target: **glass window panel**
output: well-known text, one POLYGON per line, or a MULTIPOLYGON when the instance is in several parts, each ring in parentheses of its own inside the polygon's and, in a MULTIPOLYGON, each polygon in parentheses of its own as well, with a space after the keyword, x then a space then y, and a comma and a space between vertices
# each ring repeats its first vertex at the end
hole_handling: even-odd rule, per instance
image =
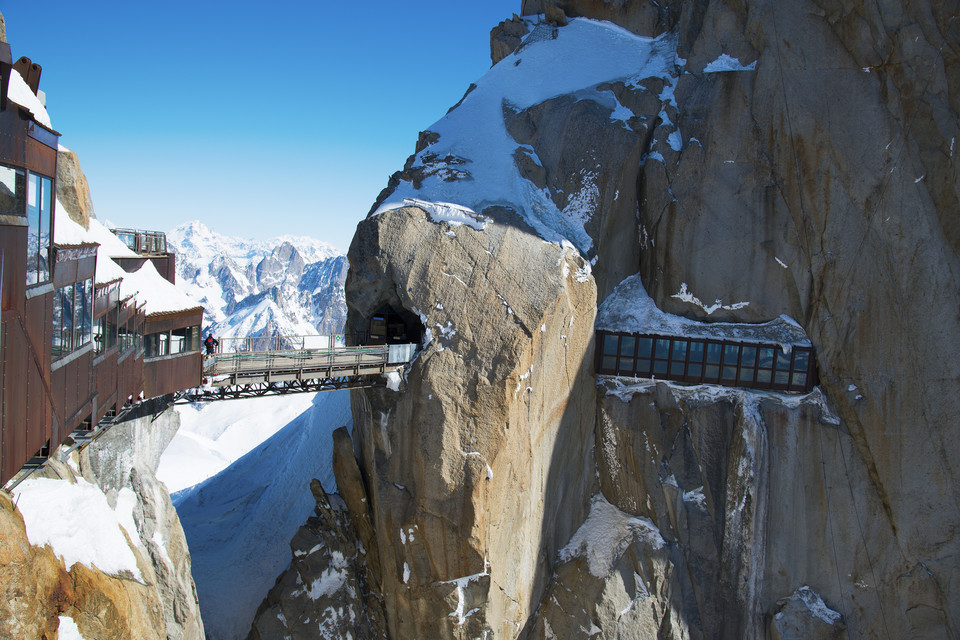
POLYGON ((661 338, 656 340, 656 353, 655 357, 659 359, 668 359, 670 350, 670 339, 661 338))
POLYGON ((47 282, 50 278, 49 265, 51 241, 52 201, 53 196, 51 179, 41 176, 40 181, 41 190, 40 199, 40 221, 39 226, 40 232, 38 262, 38 274, 39 282, 47 282))
POLYGON ((75 284, 74 327, 74 348, 78 348, 86 344, 90 341, 91 331, 93 299, 93 281, 89 279, 75 284))
POLYGON ((16 215, 21 216, 25 215, 26 199, 26 172, 22 169, 0 165, 0 215, 16 215))
POLYGON ((759 349, 759 367, 773 368, 775 350, 773 348, 763 347, 759 349))
POLYGON ((771 382, 772 370, 768 369, 758 369, 757 372, 756 383, 760 384, 769 385, 771 382))
POLYGON ((61 343, 64 354, 73 350, 74 346, 74 322, 75 318, 74 311, 74 285, 71 284, 61 289, 61 300, 62 310, 61 319, 62 323, 61 328, 61 343))
POLYGON ((710 380, 714 380, 718 379, 719 375, 719 365, 705 365, 704 370, 704 379, 710 380))
POLYGON ((692 362, 688 364, 687 375, 689 377, 699 379, 701 378, 703 371, 703 365, 698 363, 692 363, 692 362))
POLYGON ((804 372, 808 370, 810 353, 809 351, 797 349, 794 357, 793 368, 796 371, 800 371, 804 372))
POLYGON ((617 360, 616 356, 604 356, 602 360, 602 368, 604 371, 608 371, 612 372, 616 371, 617 365, 617 360))
POLYGON ((630 358, 621 357, 619 363, 619 372, 622 374, 633 374, 634 370, 634 360, 632 357, 630 358))
POLYGON ((685 340, 674 340, 673 344, 672 355, 672 360, 679 361, 686 361, 687 343, 685 340))
POLYGON ((84 301, 85 306, 84 313, 84 344, 90 341, 92 336, 92 330, 94 307, 94 302, 95 288, 93 278, 86 280, 85 286, 84 301))
POLYGON ((102 317, 96 321, 93 331, 93 337, 95 353, 102 353, 104 350, 104 343, 103 336, 105 329, 106 321, 104 317, 102 317))
POLYGON ((171 331, 169 353, 172 354, 178 354, 185 351, 186 337, 187 329, 176 329, 171 331))
POLYGON ((648 359, 637 359, 636 364, 636 373, 639 375, 649 375, 650 371, 651 361, 648 359))
POLYGON ((663 360, 655 360, 654 362, 653 375, 664 375, 667 373, 668 365, 667 361, 663 360))
POLYGON ((650 358, 651 356, 653 340, 650 338, 644 338, 642 337, 638 339, 638 350, 637 355, 641 358, 650 358))
POLYGON ((117 325, 119 317, 119 307, 115 307, 106 314, 107 323, 106 325, 105 344, 106 348, 110 348, 116 345, 117 341, 117 325))
POLYGON ((169 355, 170 337, 168 333, 157 333, 158 339, 158 355, 162 356, 169 355))
POLYGON ((52 193, 50 179, 32 173, 27 176, 27 206, 28 228, 27 255, 27 271, 26 284, 30 285, 49 281, 49 267, 50 229, 52 193))
POLYGON ((684 376, 685 363, 681 361, 681 362, 672 361, 670 365, 670 375, 680 377, 684 376))
POLYGON ((741 350, 741 367, 749 367, 751 368, 755 366, 757 352, 757 348, 754 346, 743 346, 741 350))
POLYGON ((620 341, 620 355, 623 356, 633 357, 636 344, 636 338, 631 336, 623 336, 620 341))
POLYGON ((726 382, 735 382, 736 378, 736 366, 724 366, 722 370, 722 380, 726 382))
POLYGON ((72 286, 54 291, 53 305, 52 355, 55 359, 70 352, 70 341, 71 335, 65 328, 72 326, 72 306, 66 299, 68 295, 72 296, 72 286))
POLYGON ((741 367, 739 375, 739 382, 744 383, 753 383, 754 379, 754 368, 745 368, 741 367))
POLYGON ((718 344, 708 343, 706 346, 706 362, 710 364, 719 364, 722 351, 722 345, 718 344))
POLYGON ((785 353, 781 350, 777 350, 776 365, 775 369, 782 370, 789 370, 791 361, 791 353, 785 353))
POLYGON ((738 359, 740 348, 738 345, 724 345, 724 365, 731 365, 736 366, 738 359))
POLYGON ((603 355, 616 355, 618 347, 618 336, 614 335, 603 335, 603 355))
POLYGON ((38 261, 40 241, 40 189, 39 176, 31 174, 28 181, 27 200, 28 231, 27 244, 27 266, 26 285, 32 285, 39 282, 39 268, 38 261))
POLYGON ((691 341, 689 345, 689 362, 703 362, 704 352, 704 342, 691 341))
POLYGON ((792 380, 791 384, 794 386, 805 388, 807 383, 807 373, 795 372, 792 375, 792 380))
POLYGON ((786 386, 789 382, 789 371, 784 371, 778 370, 775 372, 774 383, 776 385, 781 385, 786 386))
POLYGON ((145 357, 154 357, 158 355, 158 334, 148 334, 144 336, 145 350, 145 357))

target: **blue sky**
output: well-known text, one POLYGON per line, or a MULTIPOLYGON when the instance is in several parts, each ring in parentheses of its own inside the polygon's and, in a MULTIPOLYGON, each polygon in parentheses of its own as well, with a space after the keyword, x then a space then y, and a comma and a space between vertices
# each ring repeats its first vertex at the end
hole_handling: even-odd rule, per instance
POLYGON ((288 233, 312 236, 344 249, 391 173, 399 169, 414 147, 418 132, 438 120, 489 67, 489 30, 520 9, 521 0, 487 0, 479 3, 454 0, 372 1, 361 4, 317 2, 111 2, 6 2, 2 8, 14 60, 24 54, 43 67, 41 82, 54 128, 62 133, 61 143, 77 152, 89 181, 98 218, 123 226, 165 230, 197 218, 220 233, 260 239, 288 233))

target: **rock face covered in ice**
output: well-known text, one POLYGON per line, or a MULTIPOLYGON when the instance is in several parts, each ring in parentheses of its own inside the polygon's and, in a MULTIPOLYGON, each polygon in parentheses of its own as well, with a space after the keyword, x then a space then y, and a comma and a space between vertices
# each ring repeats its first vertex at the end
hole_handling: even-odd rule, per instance
POLYGON ((0 577, 5 596, 0 603, 0 636, 7 638, 54 638, 58 627, 63 638, 65 625, 74 624, 83 637, 203 640, 204 634, 186 541, 166 488, 154 475, 159 456, 179 425, 174 411, 167 412, 117 424, 78 453, 72 453, 69 466, 54 458, 18 488, 14 500, 0 493, 0 536, 3 550, 0 577), (102 531, 103 522, 93 522, 100 515, 86 510, 87 502, 68 505, 75 527, 50 546, 31 545, 31 539, 61 528, 52 502, 34 502, 22 494, 34 483, 54 483, 50 493, 71 495, 71 488, 81 483, 89 493, 99 494, 104 509, 129 516, 120 520, 123 534, 118 544, 129 549, 107 548, 107 558, 120 552, 129 554, 137 575, 125 570, 116 572, 97 566, 95 547, 99 546, 90 531, 102 531), (25 517, 14 505, 14 501, 25 510, 30 502, 33 527, 25 527, 25 517), (64 551, 81 559, 65 563, 59 556, 64 551))
POLYGON ((495 65, 446 116, 421 134, 415 154, 393 178, 353 241, 347 290, 350 328, 357 330, 387 306, 422 334, 424 349, 397 389, 358 390, 353 396, 355 449, 363 481, 337 476, 340 486, 366 498, 350 514, 373 524, 362 545, 380 569, 368 587, 382 598, 390 638, 560 637, 765 638, 938 637, 959 634, 960 586, 957 493, 960 449, 952 431, 960 412, 960 283, 957 144, 960 83, 956 10, 944 3, 907 0, 875 6, 857 2, 609 2, 605 0, 532 0, 491 35, 495 65), (677 326, 690 335, 714 335, 729 323, 777 321, 816 348, 821 386, 806 397, 595 378, 590 347, 596 309, 610 298, 620 307, 602 320, 639 333, 677 326), (477 226, 444 219, 430 203, 450 203, 476 212, 477 226))

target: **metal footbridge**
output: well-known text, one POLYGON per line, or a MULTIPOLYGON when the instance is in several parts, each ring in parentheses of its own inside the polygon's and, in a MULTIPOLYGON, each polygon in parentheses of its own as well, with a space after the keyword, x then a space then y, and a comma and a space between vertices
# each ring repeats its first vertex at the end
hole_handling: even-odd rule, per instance
POLYGON ((368 346, 337 346, 330 348, 294 348, 277 341, 264 350, 246 350, 208 355, 204 358, 203 367, 204 384, 200 387, 179 392, 175 398, 176 402, 216 401, 226 399, 380 386, 386 383, 385 375, 401 368, 413 358, 417 351, 416 344, 403 344, 368 346))

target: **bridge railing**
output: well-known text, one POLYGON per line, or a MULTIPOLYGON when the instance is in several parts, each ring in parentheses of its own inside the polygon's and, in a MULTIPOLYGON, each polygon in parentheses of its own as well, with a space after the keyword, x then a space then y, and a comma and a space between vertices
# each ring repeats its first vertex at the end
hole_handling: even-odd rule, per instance
POLYGON ((790 345, 788 349, 779 344, 695 337, 596 331, 595 370, 598 374, 670 380, 699 384, 715 384, 760 389, 807 393, 819 382, 814 349, 810 344, 790 345))
POLYGON ((345 334, 329 334, 325 335, 286 335, 239 337, 235 338, 231 337, 218 338, 219 344, 215 351, 219 354, 288 351, 298 351, 308 349, 326 349, 344 347, 346 343, 345 334))
POLYGON ((416 353, 416 345, 410 344, 316 349, 257 351, 223 353, 207 357, 204 363, 204 376, 211 376, 262 373, 298 372, 298 378, 311 372, 357 371, 409 362, 416 353))

